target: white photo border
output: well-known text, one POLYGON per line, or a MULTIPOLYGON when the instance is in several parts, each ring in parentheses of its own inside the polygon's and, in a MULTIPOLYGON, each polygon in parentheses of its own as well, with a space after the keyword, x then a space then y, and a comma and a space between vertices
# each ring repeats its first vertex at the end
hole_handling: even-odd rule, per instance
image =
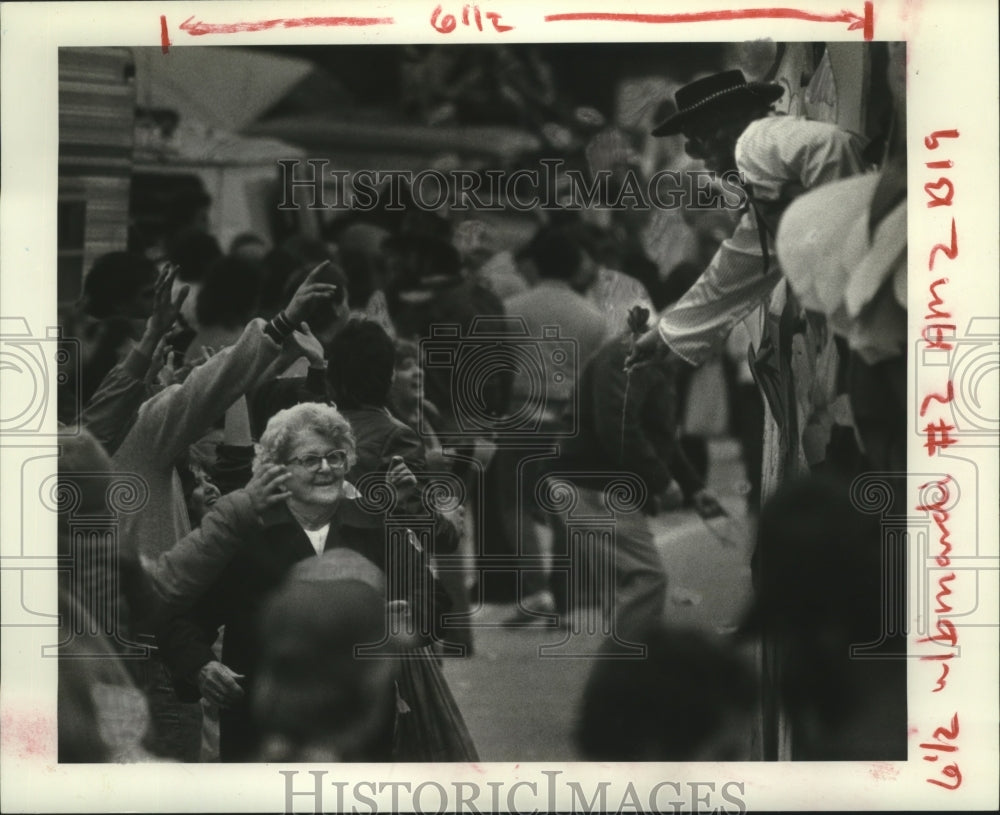
MULTIPOLYGON (((54 424, 33 437, 0 437, 0 528, 3 562, 2 717, 0 809, 5 812, 229 812, 286 811, 289 771, 293 771, 296 811, 314 811, 313 778, 323 780, 323 811, 336 811, 338 792, 381 781, 471 783, 483 788, 479 809, 491 809, 487 782, 501 783, 500 807, 565 810, 572 806, 566 780, 578 780, 592 790, 595 779, 608 780, 607 801, 626 801, 629 783, 647 803, 650 790, 668 780, 682 786, 690 804, 690 785, 738 783, 729 792, 749 810, 996 809, 998 801, 998 626, 997 439, 978 437, 929 456, 922 427, 943 414, 944 402, 931 400, 924 418, 918 409, 929 395, 944 393, 948 372, 925 366, 922 339, 931 282, 948 277, 947 304, 959 337, 976 337, 996 349, 998 317, 998 88, 997 7, 989 2, 930 0, 874 0, 874 40, 907 41, 910 345, 910 472, 977 485, 952 509, 948 521, 957 576, 952 586, 955 607, 968 612, 957 624, 962 646, 942 691, 934 691, 940 668, 936 660, 909 660, 910 754, 906 762, 685 764, 275 765, 59 765, 56 761, 56 661, 40 658, 41 645, 50 644, 52 628, 16 626, 20 591, 31 591, 33 604, 55 608, 55 572, 43 557, 33 569, 23 568, 23 535, 55 541, 54 520, 20 494, 20 464, 25 446, 52 460, 54 424), (952 783, 921 748, 939 727, 950 728, 953 714, 961 720, 954 759, 961 768, 961 784, 954 792, 929 782, 932 777, 952 783), (926 184, 934 185, 945 171, 956 192, 950 207, 927 207, 926 184), (936 244, 949 244, 951 218, 956 224, 958 252, 954 261, 938 254, 933 273, 927 263, 936 244), (938 136, 932 148, 926 138, 940 131, 958 131, 958 137, 938 136), (950 169, 927 168, 927 162, 951 160, 950 169), (543 793, 556 780, 554 801, 543 793), (516 782, 528 782, 507 799, 516 782)), ((459 28, 445 36, 431 28, 430 17, 438 2, 242 2, 5 3, 1 11, 2 190, 0 198, 0 316, 24 320, 35 337, 56 324, 56 203, 58 163, 57 50, 60 46, 163 46, 162 15, 170 48, 199 45, 454 43, 586 41, 657 42, 860 40, 864 32, 840 25, 801 20, 745 19, 678 24, 641 24, 625 21, 544 23, 544 15, 585 11, 691 14, 707 9, 699 0, 621 3, 580 0, 485 0, 480 7, 501 12, 509 33, 459 28), (393 17, 394 25, 276 28, 250 32, 193 36, 179 27, 190 18, 214 23, 326 16, 393 17)), ((817 15, 838 15, 847 6, 864 15, 863 0, 802 0, 784 4, 817 15)), ((361 787, 382 812, 390 809, 390 792, 361 787)), ((769 4, 719 1, 707 8, 748 10, 769 4)), ((982 394, 981 414, 997 416, 996 395, 982 394)), ((348 795, 341 802, 367 812, 371 805, 348 795)), ((910 508, 922 500, 913 481, 910 508)), ((454 14, 463 3, 439 3, 454 14)))

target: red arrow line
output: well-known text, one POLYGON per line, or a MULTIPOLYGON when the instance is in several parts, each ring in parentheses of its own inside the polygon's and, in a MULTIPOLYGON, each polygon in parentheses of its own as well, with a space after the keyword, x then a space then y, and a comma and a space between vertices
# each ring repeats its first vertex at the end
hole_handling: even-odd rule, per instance
POLYGON ((161 33, 161 49, 163 54, 168 54, 171 43, 169 38, 168 25, 165 15, 160 15, 161 33))
POLYGON ((864 29, 864 39, 869 40, 873 39, 874 27, 873 3, 869 0, 865 4, 864 16, 845 10, 838 14, 818 14, 790 8, 770 8, 714 11, 670 14, 638 14, 607 12, 582 12, 545 15, 544 22, 577 21, 602 21, 652 23, 656 24, 673 23, 691 23, 743 19, 794 19, 815 22, 850 23, 848 30, 864 29))
POLYGON ((179 28, 191 36, 200 36, 210 34, 224 34, 263 31, 277 28, 282 29, 305 27, 361 26, 394 24, 394 18, 354 17, 316 17, 290 18, 231 23, 215 23, 193 22, 194 15, 180 24, 179 28))

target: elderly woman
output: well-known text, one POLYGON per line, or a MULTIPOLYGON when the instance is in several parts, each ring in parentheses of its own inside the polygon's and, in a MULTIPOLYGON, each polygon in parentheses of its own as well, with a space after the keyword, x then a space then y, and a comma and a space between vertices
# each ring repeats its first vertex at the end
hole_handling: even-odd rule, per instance
POLYGON ((158 642, 181 699, 205 698, 220 705, 220 756, 223 761, 249 761, 259 754, 259 734, 249 703, 261 648, 256 623, 266 599, 283 581, 296 564, 341 546, 352 549, 385 573, 398 578, 387 580, 389 600, 406 599, 414 609, 429 608, 431 577, 426 567, 413 580, 414 568, 423 562, 411 550, 408 535, 388 535, 383 513, 361 507, 356 490, 344 477, 356 460, 355 441, 349 424, 334 407, 315 403, 305 403, 279 412, 270 420, 261 438, 254 464, 255 474, 271 473, 272 484, 279 480, 284 491, 259 512, 243 490, 221 498, 203 522, 197 547, 202 551, 236 551, 235 555, 190 611, 170 618, 159 628, 158 642), (225 626, 221 660, 210 649, 220 625, 225 626), (410 580, 401 575, 408 567, 410 580))

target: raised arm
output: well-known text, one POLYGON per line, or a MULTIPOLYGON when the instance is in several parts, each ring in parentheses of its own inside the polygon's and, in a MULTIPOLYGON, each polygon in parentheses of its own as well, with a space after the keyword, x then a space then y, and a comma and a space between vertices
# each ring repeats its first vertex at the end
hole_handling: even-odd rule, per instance
POLYGON ((247 392, 280 354, 283 344, 301 322, 308 308, 317 300, 331 299, 338 289, 335 285, 315 282, 322 263, 304 280, 285 310, 268 323, 258 319, 249 324, 237 342, 194 369, 183 383, 168 388, 142 405, 135 425, 122 445, 122 452, 132 458, 153 459, 159 466, 168 466, 205 433, 233 402, 247 392))
POLYGON ((142 337, 123 362, 113 368, 106 376, 81 413, 80 422, 89 429, 111 456, 115 453, 136 420, 139 408, 153 393, 147 381, 159 343, 172 326, 189 290, 187 286, 181 288, 175 297, 171 300, 171 288, 178 268, 169 264, 161 272, 156 285, 153 311, 146 323, 142 337))
POLYGON ((261 529, 261 515, 274 505, 282 502, 289 496, 283 486, 288 474, 282 465, 273 465, 258 472, 246 487, 221 497, 209 513, 204 516, 200 526, 154 560, 144 560, 143 565, 156 597, 158 617, 179 612, 191 606, 217 578, 243 544, 261 529))
POLYGON ((768 300, 780 276, 772 254, 770 265, 765 269, 758 230, 753 215, 747 212, 741 219, 733 235, 722 243, 706 270, 680 300, 661 315, 657 326, 660 336, 670 349, 692 365, 699 365, 718 354, 732 329, 757 307, 768 300))

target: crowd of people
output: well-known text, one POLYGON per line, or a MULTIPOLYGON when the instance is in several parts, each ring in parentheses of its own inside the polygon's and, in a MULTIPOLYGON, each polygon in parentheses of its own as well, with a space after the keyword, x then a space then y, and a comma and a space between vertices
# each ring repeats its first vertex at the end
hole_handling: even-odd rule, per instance
MULTIPOLYGON (((880 157, 836 125, 772 113, 783 88, 727 71, 685 85, 655 136, 682 135, 687 156, 715 173, 739 172, 745 205, 702 251, 666 270, 627 213, 608 226, 580 211, 550 212, 524 245, 498 245, 486 221, 412 206, 391 221, 356 213, 329 223, 323 238, 292 237, 271 248, 263 235, 242 235, 225 252, 207 228, 205 199, 192 199, 155 248, 104 255, 88 270, 81 299, 63 326, 80 344, 79 372, 60 392, 61 420, 84 429, 63 439, 59 479, 99 508, 120 473, 138 477, 142 499, 119 516, 116 560, 87 559, 91 579, 72 578, 60 589, 67 620, 93 616, 111 659, 98 671, 68 659, 60 667, 60 761, 473 761, 478 753, 441 670, 443 658, 476 658, 469 606, 504 584, 476 567, 499 558, 521 566, 502 598, 515 606, 507 624, 520 627, 551 614, 565 621, 580 600, 566 575, 544 568, 542 537, 564 544, 567 516, 548 505, 541 489, 552 472, 573 484, 580 513, 613 514, 615 632, 646 649, 647 659, 595 661, 580 710, 576 738, 582 754, 594 760, 726 760, 751 757, 732 737, 759 719, 765 686, 778 694, 770 718, 782 720, 800 758, 892 758, 905 749, 905 695, 895 663, 851 660, 850 645, 879 641, 879 539, 847 500, 849 481, 864 470, 905 471, 905 221, 901 261, 894 216, 905 203, 905 156, 898 128, 880 157), (667 581, 649 519, 688 506, 707 519, 727 513, 707 487, 704 441, 684 439, 684 426, 720 406, 689 399, 698 370, 724 357, 734 338, 749 355, 754 388, 730 371, 730 411, 747 463, 747 510, 760 515, 751 610, 731 642, 670 627, 667 581), (865 243, 840 263, 819 213, 833 202, 861 216, 865 243), (638 485, 634 507, 607 501, 610 485, 624 472, 638 485), (743 640, 756 637, 766 645, 765 667, 744 657, 743 640), (483 352, 500 362, 462 367, 463 355, 483 352), (863 266, 867 298, 846 298, 863 266), (820 587, 835 572, 843 592, 820 587), (451 344, 447 363, 431 350, 451 344)), ((64 517, 60 552, 77 545, 64 517)), ((731 353, 725 370, 744 365, 731 353)))

